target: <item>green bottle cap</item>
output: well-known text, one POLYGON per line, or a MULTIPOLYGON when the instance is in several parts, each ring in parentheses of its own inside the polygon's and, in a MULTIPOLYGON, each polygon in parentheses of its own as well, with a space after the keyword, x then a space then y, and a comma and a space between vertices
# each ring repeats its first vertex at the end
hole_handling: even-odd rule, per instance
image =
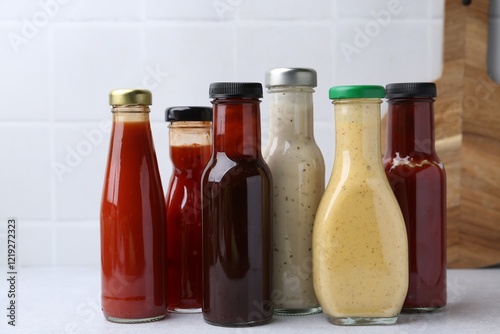
POLYGON ((365 98, 384 98, 386 93, 383 86, 375 85, 350 85, 346 86, 335 86, 330 88, 329 93, 329 99, 342 99, 365 98))

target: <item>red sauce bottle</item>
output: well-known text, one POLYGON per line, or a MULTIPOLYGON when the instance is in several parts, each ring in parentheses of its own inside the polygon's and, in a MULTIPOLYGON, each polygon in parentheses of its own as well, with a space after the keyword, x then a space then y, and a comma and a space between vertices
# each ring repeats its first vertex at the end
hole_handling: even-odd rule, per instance
POLYGON ((409 267, 409 287, 407 296, 402 311, 417 312, 431 311, 445 306, 447 298, 446 283, 446 176, 444 167, 435 151, 433 102, 436 95, 436 87, 434 83, 397 83, 387 85, 388 113, 387 148, 383 161, 387 176, 401 208, 405 221, 408 235, 409 267))
POLYGON ((159 320, 165 316, 164 287, 164 224, 166 217, 163 192, 149 121, 149 106, 152 100, 150 91, 139 89, 123 89, 110 92, 110 103, 113 107, 113 127, 102 199, 100 219, 101 223, 102 304, 102 309, 107 320, 124 323, 145 322, 159 320))
POLYGON ((166 110, 166 121, 171 122, 170 129, 170 156, 174 167, 168 192, 166 196, 167 220, 167 275, 168 289, 167 308, 168 312, 187 313, 194 313, 201 312, 203 294, 202 289, 202 228, 201 205, 201 180, 202 174, 211 156, 211 131, 212 107, 171 107, 166 110))
POLYGON ((262 98, 262 87, 260 83, 211 83, 210 94, 214 108, 213 151, 211 159, 204 173, 202 184, 203 200, 203 246, 204 256, 203 271, 204 289, 203 314, 205 321, 211 324, 225 326, 234 326, 257 325, 269 321, 273 314, 273 306, 270 300, 271 274, 271 249, 272 237, 271 233, 272 183, 270 171, 262 157, 260 144, 260 98, 262 98))

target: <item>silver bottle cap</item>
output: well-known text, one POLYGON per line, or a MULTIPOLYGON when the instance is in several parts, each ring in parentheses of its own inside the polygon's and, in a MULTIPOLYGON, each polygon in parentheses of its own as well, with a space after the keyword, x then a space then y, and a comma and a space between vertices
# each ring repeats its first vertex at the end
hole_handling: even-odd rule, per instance
POLYGON ((284 86, 302 86, 317 87, 317 74, 315 70, 310 68, 272 68, 274 69, 267 70, 265 74, 265 87, 284 86))

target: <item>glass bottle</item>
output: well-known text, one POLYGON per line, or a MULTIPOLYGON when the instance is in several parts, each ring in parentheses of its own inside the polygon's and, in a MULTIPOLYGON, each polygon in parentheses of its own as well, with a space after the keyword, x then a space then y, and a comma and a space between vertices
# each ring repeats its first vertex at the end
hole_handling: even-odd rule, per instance
POLYGON ((166 196, 167 223, 166 227, 167 243, 167 279, 168 285, 167 308, 168 312, 187 313, 201 313, 202 299, 202 228, 201 205, 201 180, 202 174, 211 156, 211 131, 212 107, 169 107, 165 113, 167 122, 171 122, 169 129, 170 157, 173 165, 173 169, 168 192, 166 196))
POLYGON ((445 306, 447 298, 446 283, 446 175, 444 167, 435 150, 434 135, 434 116, 433 103, 436 96, 436 85, 432 83, 396 83, 387 85, 388 112, 387 135, 387 148, 383 161, 388 179, 401 208, 407 229, 409 250, 409 287, 407 296, 403 306, 403 311, 431 311, 445 306))
POLYGON ((262 157, 260 147, 260 99, 262 95, 262 87, 260 83, 223 83, 210 84, 210 96, 213 100, 213 154, 204 173, 202 184, 203 200, 203 248, 204 254, 203 273, 204 289, 203 314, 205 321, 211 324, 225 326, 241 326, 262 324, 270 320, 273 314, 273 307, 270 299, 272 254, 271 249, 272 237, 271 233, 272 183, 270 171, 262 157))
POLYGON ((129 323, 154 321, 165 317, 164 286, 164 222, 166 218, 163 191, 150 127, 149 114, 152 97, 148 90, 140 89, 122 89, 110 91, 110 102, 113 114, 113 125, 100 213, 101 231, 102 297, 102 308, 106 319, 114 322, 129 323))
POLYGON ((312 277, 312 232, 315 215, 325 187, 325 169, 323 157, 314 139, 313 122, 313 87, 316 87, 317 79, 316 70, 304 68, 276 68, 266 72, 266 86, 269 90, 270 102, 270 140, 264 152, 264 156, 273 176, 273 275, 272 296, 276 314, 287 315, 300 315, 317 313, 321 311, 314 291, 312 277))
POLYGON ((330 88, 329 94, 335 108, 336 140, 335 159, 331 177, 316 216, 313 234, 313 274, 315 291, 323 311, 332 323, 338 325, 356 325, 389 324, 395 323, 404 301, 408 286, 408 260, 407 239, 404 221, 399 207, 385 175, 380 154, 380 103, 386 92, 382 86, 339 86, 330 88))

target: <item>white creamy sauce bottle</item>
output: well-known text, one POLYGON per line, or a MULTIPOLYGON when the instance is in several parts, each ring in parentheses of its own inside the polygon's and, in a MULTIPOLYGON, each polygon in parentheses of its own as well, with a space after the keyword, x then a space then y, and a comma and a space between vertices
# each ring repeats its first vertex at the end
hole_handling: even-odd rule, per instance
POLYGON ((301 315, 321 312, 313 287, 312 272, 312 232, 316 212, 325 188, 325 169, 323 157, 314 139, 313 122, 313 87, 316 87, 317 78, 315 70, 304 68, 276 68, 266 71, 266 85, 268 89, 270 105, 270 140, 264 151, 264 157, 272 173, 273 181, 273 274, 272 297, 275 307, 275 313, 285 315, 301 315))

